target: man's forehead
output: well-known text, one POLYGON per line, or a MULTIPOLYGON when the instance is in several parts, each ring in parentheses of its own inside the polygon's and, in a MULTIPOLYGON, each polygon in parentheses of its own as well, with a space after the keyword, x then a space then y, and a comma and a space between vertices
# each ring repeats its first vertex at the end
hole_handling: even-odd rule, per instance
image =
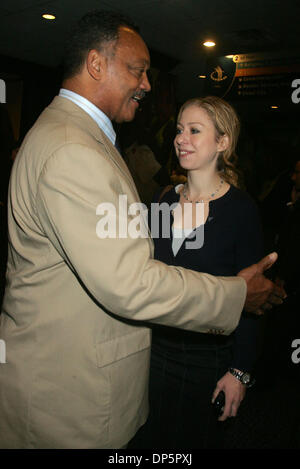
POLYGON ((127 49, 131 56, 133 60, 138 60, 146 66, 150 66, 150 55, 147 46, 141 36, 135 31, 126 26, 122 26, 119 30, 119 39, 117 44, 117 48, 123 51, 127 49))

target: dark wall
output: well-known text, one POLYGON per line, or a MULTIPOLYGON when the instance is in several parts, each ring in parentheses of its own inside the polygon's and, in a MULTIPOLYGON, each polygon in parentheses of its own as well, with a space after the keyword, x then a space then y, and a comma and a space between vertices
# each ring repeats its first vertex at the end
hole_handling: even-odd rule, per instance
POLYGON ((17 79, 21 80, 23 84, 20 129, 20 138, 22 139, 26 133, 35 121, 43 109, 51 102, 52 98, 56 95, 60 85, 61 77, 61 73, 60 68, 54 69, 8 57, 0 56, 0 78, 6 79, 17 79))

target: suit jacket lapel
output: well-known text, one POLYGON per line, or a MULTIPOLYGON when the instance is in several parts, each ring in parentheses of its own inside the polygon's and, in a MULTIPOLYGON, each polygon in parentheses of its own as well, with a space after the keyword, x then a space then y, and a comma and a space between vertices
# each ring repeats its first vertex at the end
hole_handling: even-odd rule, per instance
POLYGON ((96 138, 99 143, 103 144, 109 157, 122 173, 127 180, 138 201, 141 201, 131 174, 124 160, 116 148, 101 129, 99 129, 101 133, 101 139, 96 138))
MULTIPOLYGON (((104 145, 107 153, 113 162, 120 170, 123 174, 130 186, 132 191, 135 195, 137 200, 141 202, 136 186, 129 170, 125 162, 119 152, 116 148, 111 142, 102 130, 101 132, 101 140, 96 139, 100 143, 104 145)), ((153 244, 151 234, 148 223, 146 221, 146 228, 148 235, 148 240, 152 256, 153 256, 153 244)))

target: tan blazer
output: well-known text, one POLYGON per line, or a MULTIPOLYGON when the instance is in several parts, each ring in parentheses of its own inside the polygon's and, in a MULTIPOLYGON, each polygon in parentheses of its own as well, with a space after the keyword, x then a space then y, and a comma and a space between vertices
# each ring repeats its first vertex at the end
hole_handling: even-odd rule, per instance
POLYGON ((9 222, 9 251, 6 292, 0 321, 0 338, 6 343, 6 363, 0 364, 0 448, 119 448, 127 443, 147 418, 148 406, 147 386, 150 349, 150 332, 143 320, 199 331, 222 329, 228 334, 236 327, 245 300, 246 284, 241 278, 217 278, 176 267, 170 267, 152 259, 153 252, 152 241, 144 238, 100 239, 95 232, 100 216, 95 212, 99 203, 110 202, 117 207, 119 194, 127 194, 129 204, 139 201, 133 181, 121 156, 90 116, 75 104, 62 97, 56 97, 49 107, 44 111, 26 137, 13 168, 10 183, 9 222))

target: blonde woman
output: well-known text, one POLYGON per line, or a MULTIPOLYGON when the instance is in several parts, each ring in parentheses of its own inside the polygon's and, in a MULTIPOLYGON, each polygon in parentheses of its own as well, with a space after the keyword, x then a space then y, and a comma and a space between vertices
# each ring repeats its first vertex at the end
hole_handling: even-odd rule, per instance
MULTIPOLYGON (((238 188, 238 176, 235 167, 236 158, 235 151, 239 133, 239 121, 233 108, 221 98, 211 97, 191 99, 181 107, 178 117, 176 136, 174 142, 176 153, 180 164, 187 172, 187 181, 164 193, 160 201, 173 207, 177 202, 183 210, 191 209, 194 216, 197 208, 201 207, 202 221, 192 216, 192 226, 181 226, 181 233, 173 210, 170 222, 170 236, 166 238, 161 233, 155 240, 155 258, 168 264, 175 265, 220 276, 236 275, 240 270, 258 261, 262 254, 262 238, 258 212, 255 204, 247 194, 238 188), (191 246, 201 230, 203 244, 196 249, 191 246)), ((170 327, 154 326, 150 380, 150 415, 148 421, 135 438, 133 446, 147 448, 210 448, 222 446, 222 421, 236 416, 247 387, 252 383, 251 371, 255 358, 257 319, 244 314, 236 331, 230 336, 222 335, 222 331, 211 330, 200 333, 185 331, 170 327), (221 391, 225 393, 225 401, 221 416, 217 417, 212 403, 221 391)))

